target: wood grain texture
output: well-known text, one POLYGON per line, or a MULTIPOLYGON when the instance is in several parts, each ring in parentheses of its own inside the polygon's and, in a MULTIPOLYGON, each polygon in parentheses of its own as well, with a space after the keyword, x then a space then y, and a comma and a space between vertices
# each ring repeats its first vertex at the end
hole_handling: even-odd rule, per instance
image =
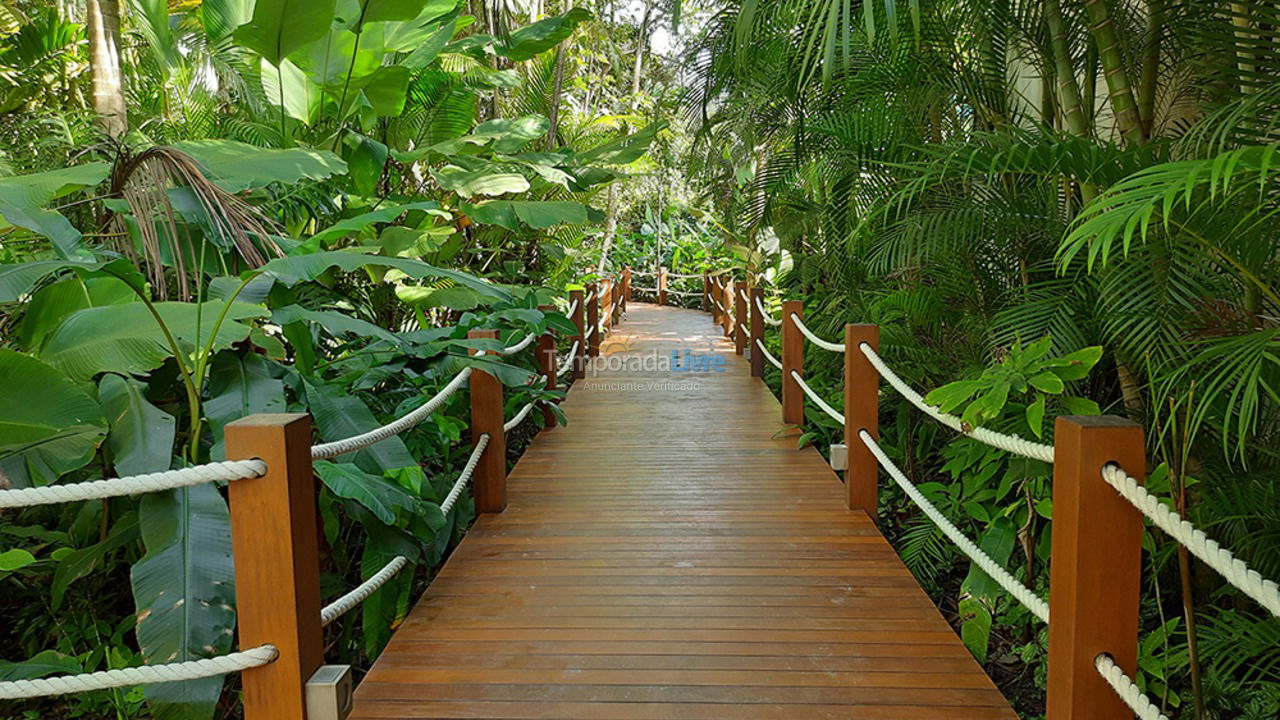
MULTIPOLYGON (((503 385, 494 375, 477 368, 472 370, 469 382, 471 410, 471 438, 473 447, 478 445, 482 436, 489 435, 489 442, 478 462, 471 482, 475 498, 476 513, 501 513, 508 504, 506 469, 506 444, 503 385)), ((482 338, 495 339, 499 336, 497 330, 473 330, 468 332, 468 338, 482 338)), ((473 355, 479 351, 470 350, 473 355)))
POLYGON ((1049 652, 1047 716, 1050 720, 1129 720, 1133 715, 1097 672, 1093 663, 1099 654, 1108 653, 1127 674, 1134 676, 1137 670, 1143 516, 1101 477, 1104 465, 1114 461, 1135 477, 1145 478, 1145 442, 1143 429, 1137 423, 1112 416, 1059 416, 1056 421, 1051 554, 1049 652))
POLYGON ((847 447, 846 496, 848 508, 865 510, 873 521, 878 521, 878 461, 859 437, 859 432, 865 429, 878 441, 879 437, 879 395, 880 375, 859 347, 864 342, 877 352, 880 346, 878 325, 846 324, 844 336, 845 351, 844 366, 844 411, 846 419, 844 430, 844 442, 847 447))
POLYGON ((802 427, 804 422, 804 406, 805 400, 802 388, 792 375, 792 371, 804 377, 804 346, 805 340, 793 317, 797 317, 803 320, 803 303, 799 301, 785 301, 782 306, 782 358, 782 416, 784 424, 802 427))
POLYGON ((269 469, 263 477, 235 481, 228 485, 235 567, 239 646, 244 650, 272 643, 279 651, 277 662, 242 673, 245 720, 306 720, 303 686, 323 663, 316 484, 312 469, 310 416, 303 414, 265 414, 250 416, 230 423, 225 427, 226 449, 228 459, 261 459, 269 469))
POLYGON ((779 405, 706 313, 635 302, 605 355, 692 353, 724 359, 725 372, 593 371, 571 388, 563 406, 569 425, 540 434, 510 474, 507 512, 479 518, 360 686, 352 720, 445 718, 722 719, 1014 720, 1014 713, 863 511, 847 511, 840 481, 814 449, 796 450, 794 438, 779 437, 779 405))

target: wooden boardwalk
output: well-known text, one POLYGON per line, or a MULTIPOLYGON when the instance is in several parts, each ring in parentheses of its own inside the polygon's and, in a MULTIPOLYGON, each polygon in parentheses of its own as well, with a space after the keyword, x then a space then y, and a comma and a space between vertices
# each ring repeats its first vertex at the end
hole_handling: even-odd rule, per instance
POLYGON ((779 405, 705 313, 632 303, 628 318, 605 344, 606 358, 670 357, 672 351, 724 357, 723 372, 680 372, 610 368, 575 384, 563 406, 571 424, 542 432, 510 474, 508 510, 480 518, 357 690, 353 720, 440 718, 789 719, 1015 720, 1015 714, 865 514, 846 510, 840 480, 814 449, 796 451, 794 438, 782 438, 779 405))

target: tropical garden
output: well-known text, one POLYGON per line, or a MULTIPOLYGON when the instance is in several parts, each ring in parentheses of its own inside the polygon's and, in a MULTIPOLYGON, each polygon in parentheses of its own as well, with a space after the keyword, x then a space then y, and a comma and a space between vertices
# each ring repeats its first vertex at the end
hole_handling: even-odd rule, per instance
MULTIPOLYGON (((322 441, 362 432, 420 406, 464 365, 482 366, 505 383, 510 406, 558 396, 530 388, 531 362, 470 355, 533 332, 569 331, 565 291, 625 266, 744 277, 776 298, 803 300, 809 327, 832 338, 847 321, 880 325, 883 355, 913 385, 972 424, 1048 441, 1056 415, 1107 413, 1133 418, 1147 429, 1151 490, 1268 577, 1280 576, 1280 266, 1275 246, 1280 233, 1280 10, 1272 2, 1208 0, 706 0, 0 0, 0 483, 18 489, 161 471, 225 458, 223 427, 249 413, 309 411, 322 441), (466 339, 478 327, 502 329, 498 344, 466 339)), ((0 681, 192 659, 232 650, 235 612, 228 507, 220 487, 200 486, 143 496, 0 512, 0 681)), ((326 593, 353 586, 397 555, 415 565, 325 634, 331 656, 362 669, 375 658, 473 517, 466 498, 446 514, 439 507, 466 459, 467 405, 457 397, 429 422, 357 453, 318 463, 326 593)), ((1280 625, 1156 529, 1146 533, 1139 684, 1171 719, 1280 717, 1280 625)), ((1031 589, 1046 592, 1052 527, 1051 468, 958 438, 887 393, 881 403, 883 444, 929 498, 1031 589)), ((1044 716, 1045 633, 898 492, 885 489, 879 518, 901 556, 1022 716, 1044 716)), ((236 718, 234 679, 0 705, 0 718, 236 718)), ((805 374, 825 397, 840 397, 840 360, 811 355, 805 374)), ((801 441, 825 449, 841 430, 814 408, 801 441)))

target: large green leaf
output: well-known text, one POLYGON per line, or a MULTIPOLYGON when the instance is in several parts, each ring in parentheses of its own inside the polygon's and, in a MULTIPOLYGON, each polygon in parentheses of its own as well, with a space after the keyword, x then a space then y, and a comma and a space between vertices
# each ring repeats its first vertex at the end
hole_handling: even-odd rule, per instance
POLYGON ((530 115, 518 118, 500 118, 487 121, 478 125, 470 135, 475 138, 492 138, 494 152, 506 154, 517 153, 531 141, 545 136, 550 130, 550 120, 541 115, 530 115))
POLYGON ((43 208, 51 201, 80 189, 96 185, 105 180, 110 170, 109 163, 91 163, 45 172, 0 178, 0 219, 11 225, 27 229, 49 238, 62 257, 72 257, 84 254, 79 247, 81 235, 61 213, 43 208))
POLYGON ((666 121, 658 121, 651 124, 644 129, 633 134, 621 137, 592 149, 578 154, 578 161, 583 164, 592 163, 619 165, 631 163, 643 156, 659 132, 667 127, 666 121))
POLYGON ((101 380, 99 386, 99 398, 110 427, 108 442, 116 472, 123 475, 144 474, 169 470, 172 461, 175 432, 175 418, 151 404, 143 394, 143 387, 140 383, 115 374, 107 374, 101 380))
POLYGON ((4 265, 0 265, 0 303, 8 303, 20 300, 44 279, 67 270, 73 270, 81 272, 96 271, 108 263, 82 260, 42 260, 4 265))
POLYGON ((521 223, 533 228, 544 229, 563 224, 579 225, 588 223, 590 216, 590 209, 580 203, 568 201, 500 201, 494 200, 471 205, 464 203, 463 208, 465 213, 478 223, 498 225, 514 231, 521 231, 521 223))
MULTIPOLYGON (((235 627, 235 591, 229 510, 217 486, 211 483, 143 496, 140 508, 140 523, 147 554, 132 568, 132 588, 138 615, 136 635, 147 665, 199 659, 227 653, 233 644, 235 627)), ((151 685, 146 688, 147 700, 156 720, 210 720, 223 686, 223 677, 203 680, 151 685)))
POLYGON ((347 272, 370 267, 384 267, 398 270, 412 278, 419 279, 427 277, 446 278, 476 290, 486 297, 504 300, 509 300, 511 296, 508 290, 463 272, 444 269, 411 259, 335 251, 328 251, 277 259, 270 262, 255 272, 270 276, 286 286, 291 286, 303 281, 314 280, 332 267, 347 272))
POLYGON ((381 204, 377 209, 352 217, 344 219, 312 236, 303 244, 317 250, 325 243, 360 231, 375 224, 392 222, 405 212, 413 210, 439 211, 440 205, 434 201, 422 201, 413 203, 401 204, 390 202, 381 204))
POLYGON ((135 302, 138 298, 128 284, 115 277, 96 277, 86 278, 73 275, 42 288, 33 295, 26 308, 18 334, 18 340, 21 346, 33 352, 39 352, 47 336, 72 312, 86 308, 135 302))
POLYGON ((580 23, 589 20, 593 17, 590 11, 582 8, 574 8, 568 12, 533 23, 513 31, 507 39, 497 45, 497 53, 514 61, 528 60, 558 44, 569 37, 580 23))
POLYGON ((328 32, 334 16, 335 0, 257 0, 251 20, 237 29, 234 34, 237 41, 244 46, 257 52, 274 65, 279 65, 282 59, 308 43, 320 38, 328 32))
POLYGON ((98 445, 106 433, 107 423, 97 403, 58 370, 32 357, 0 348, 0 375, 4 380, 0 385, 0 458, 11 460, 6 465, 12 482, 19 485, 51 483, 64 473, 80 468, 91 460, 98 445), (20 468, 21 476, 14 477, 14 467, 20 468))
POLYGON ((385 26, 384 37, 384 46, 388 51, 399 52, 411 52, 425 43, 433 42, 444 26, 452 29, 452 17, 458 5, 457 0, 422 0, 416 0, 415 4, 421 9, 414 18, 399 22, 390 22, 385 26))
MULTIPOLYGON (((980 539, 979 546, 1000 565, 1007 563, 1013 552, 1017 538, 1017 529, 1012 521, 1005 517, 998 517, 980 539)), ((973 595, 991 600, 1002 596, 1004 591, 995 581, 975 564, 972 564, 968 575, 962 584, 962 588, 973 595)))
POLYGON ((278 107, 283 107, 286 114, 307 125, 312 123, 320 106, 321 100, 320 88, 313 84, 295 64, 286 59, 277 67, 263 58, 261 64, 261 86, 268 103, 278 107))
POLYGON ((239 193, 248 189, 278 183, 289 185, 304 180, 321 180, 347 172, 346 163, 329 151, 304 148, 277 149, 265 148, 228 140, 190 140, 176 143, 173 147, 191 156, 199 162, 206 176, 228 192, 239 193))
POLYGON ((229 37, 238 27, 247 23, 251 20, 255 3, 254 0, 203 0, 200 4, 199 12, 206 35, 215 45, 229 37))
POLYGON ((241 355, 234 351, 225 351, 215 356, 212 362, 209 379, 208 399, 203 405, 214 439, 211 455, 214 459, 225 459, 224 430, 226 424, 252 414, 284 412, 286 405, 283 381, 273 376, 270 363, 260 355, 254 354, 241 355))
POLYGON ((385 66, 376 71, 364 86, 363 91, 373 110, 378 116, 389 117, 399 116, 405 108, 408 86, 412 75, 408 68, 395 66, 385 66))
POLYGON ((112 527, 106 538, 88 547, 80 548, 59 557, 51 587, 51 599, 52 607, 55 611, 61 606, 68 588, 76 581, 97 571, 111 554, 120 549, 136 542, 140 536, 140 530, 137 512, 131 511, 121 516, 112 527))
POLYGON ((458 193, 461 197, 469 198, 480 195, 497 196, 510 193, 522 193, 530 190, 530 184, 524 176, 519 174, 495 172, 486 170, 469 171, 450 165, 437 169, 432 169, 432 175, 443 188, 458 193))
POLYGON ((24 661, 18 662, 0 661, 0 681, 11 681, 35 679, 53 675, 77 674, 83 671, 82 665, 76 658, 64 655, 52 650, 45 650, 24 661))
MULTIPOLYGON (((307 384, 306 389, 306 399, 320 435, 325 441, 334 441, 360 434, 378 428, 380 424, 366 404, 358 397, 348 394, 343 388, 318 386, 307 384)), ((356 464, 367 471, 378 473, 410 467, 416 467, 418 463, 400 438, 392 436, 354 454, 356 464)), ((339 458, 348 460, 353 456, 349 454, 339 458)))
MULTIPOLYGON (((115 372, 123 374, 144 374, 162 365, 173 353, 161 326, 144 303, 89 308, 72 313, 50 336, 41 355, 42 359, 76 379, 85 380, 101 372, 115 372)), ((170 302, 155 303, 154 308, 184 353, 209 344, 216 351, 248 337, 250 327, 238 321, 267 315, 264 307, 242 303, 231 303, 226 318, 214 335, 215 321, 226 305, 220 300, 201 304, 170 302)))
POLYGON ((389 525, 396 524, 400 511, 415 513, 421 512, 423 503, 380 475, 365 472, 354 464, 319 461, 314 464, 315 471, 327 488, 336 495, 359 503, 371 512, 383 523, 389 525))
POLYGON ((395 334, 381 327, 336 311, 327 311, 311 310, 298 305, 291 305, 272 311, 272 322, 281 325, 303 321, 321 326, 333 335, 350 334, 383 340, 395 344, 401 344, 403 340, 395 334))

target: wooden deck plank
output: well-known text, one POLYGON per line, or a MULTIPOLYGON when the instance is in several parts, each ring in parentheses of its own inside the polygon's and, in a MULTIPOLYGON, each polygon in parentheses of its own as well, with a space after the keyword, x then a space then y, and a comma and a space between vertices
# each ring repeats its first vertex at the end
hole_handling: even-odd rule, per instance
POLYGON ((807 718, 1010 720, 1017 717, 864 513, 846 511, 840 481, 814 449, 796 451, 794 438, 782 437, 779 404, 703 313, 632 303, 629 318, 601 348, 604 357, 640 357, 686 350, 726 358, 722 373, 600 372, 573 387, 563 406, 571 425, 542 432, 510 474, 508 510, 480 518, 357 690, 353 720, 416 720, 426 718, 742 719, 807 718))

